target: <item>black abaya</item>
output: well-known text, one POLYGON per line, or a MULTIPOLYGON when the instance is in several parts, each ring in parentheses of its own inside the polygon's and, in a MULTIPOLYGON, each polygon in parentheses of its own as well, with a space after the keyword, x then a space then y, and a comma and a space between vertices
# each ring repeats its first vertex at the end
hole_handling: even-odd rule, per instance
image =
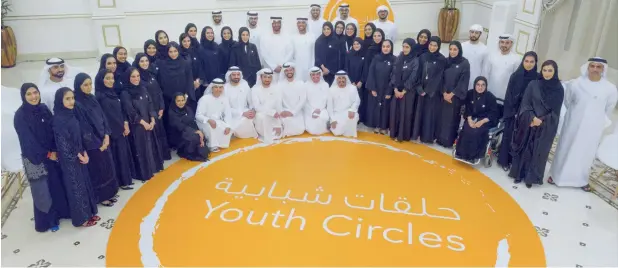
MULTIPOLYGON (((159 71, 157 79, 162 90, 165 103, 170 103, 175 93, 178 92, 189 95, 189 98, 186 103, 191 106, 196 106, 197 103, 193 80, 192 68, 189 62, 186 61, 180 54, 176 59, 173 59, 168 56, 167 58, 158 60, 159 71)), ((170 42, 169 47, 174 47, 180 51, 180 46, 175 42, 170 42)))
POLYGON ((334 78, 336 72, 339 71, 343 64, 340 62, 341 56, 340 42, 335 33, 332 23, 328 22, 323 23, 323 27, 328 27, 331 29, 331 33, 328 37, 323 34, 316 40, 315 47, 315 66, 322 68, 322 65, 329 70, 329 74, 324 74, 324 79, 330 86, 333 82, 334 78))
MULTIPOLYGON (((201 32, 200 43, 201 47, 200 52, 202 64, 202 70, 204 74, 205 81, 202 83, 206 85, 210 84, 213 79, 219 78, 224 79, 224 77, 219 75, 222 73, 219 69, 221 65, 219 62, 220 60, 218 46, 213 40, 208 40, 205 36, 207 29, 213 29, 209 26, 205 26, 201 32)), ((170 103, 171 99, 167 98, 165 102, 167 106, 170 103)))
POLYGON ((543 184, 543 179, 548 157, 558 128, 561 106, 564 97, 563 93, 563 89, 559 82, 553 87, 546 89, 542 86, 542 80, 536 80, 529 83, 524 95, 516 122, 515 128, 511 145, 511 151, 513 158, 513 162, 509 174, 517 182, 523 181, 527 184, 543 184), (551 98, 544 98, 544 90, 555 90, 557 94, 551 98), (538 126, 530 126, 536 116, 543 122, 538 126))
POLYGON ((248 28, 244 27, 240 27, 238 40, 232 48, 230 56, 230 66, 236 66, 240 68, 244 79, 245 79, 251 88, 256 84, 256 76, 257 72, 261 69, 261 64, 260 59, 256 45, 252 43, 242 41, 242 32, 249 32, 248 28))
MULTIPOLYGON (((392 72, 391 80, 391 84, 401 92, 406 91, 402 98, 395 98, 391 101, 390 114, 390 137, 399 141, 410 141, 412 133, 416 95, 415 89, 418 85, 418 76, 417 76, 419 61, 413 50, 407 55, 401 53, 398 57, 392 72)), ((403 41, 413 48, 415 43, 413 39, 409 38, 403 41)))
POLYGON ((497 124, 499 113, 495 96, 490 92, 486 90, 482 93, 478 93, 473 89, 468 91, 465 99, 464 122, 463 128, 459 135, 456 152, 456 156, 467 161, 473 162, 477 159, 483 158, 485 154, 485 150, 488 142, 488 136, 489 130, 497 124), (477 128, 472 128, 467 121, 469 117, 475 122, 488 119, 488 122, 477 128))
POLYGON ((392 85, 391 84, 391 74, 396 58, 391 52, 388 54, 380 54, 374 57, 373 62, 370 64, 366 87, 367 91, 367 108, 365 126, 372 128, 376 128, 382 130, 388 129, 390 109, 390 104, 394 94, 392 85), (377 95, 373 96, 372 91, 376 91, 377 95))
MULTIPOLYGON (((364 60, 363 49, 362 45, 364 41, 360 38, 355 38, 354 41, 359 43, 361 46, 360 50, 357 51, 352 49, 347 53, 344 65, 344 69, 353 85, 356 86, 358 82, 362 82, 363 76, 364 60)), ((359 87, 357 89, 361 102, 358 112, 359 114, 359 122, 365 122, 366 106, 366 93, 363 86, 359 87)))
MULTIPOLYGON (((226 26, 221 29, 221 36, 222 40, 218 47, 219 53, 219 64, 220 64, 218 77, 224 77, 226 73, 230 66, 230 60, 231 54, 233 47, 236 43, 233 39, 233 34, 228 41, 223 36, 223 32, 227 29, 232 33, 231 27, 226 26)), ((196 107, 191 107, 194 108, 196 107)))
MULTIPOLYGON (((170 105, 170 111, 168 119, 169 131, 172 140, 169 141, 176 145, 178 156, 194 161, 207 161, 210 152, 205 138, 200 141, 200 136, 196 133, 199 129, 195 121, 194 112, 187 106, 180 108, 176 105, 174 100, 170 105), (204 146, 200 146, 200 144, 204 144, 204 146)), ((182 96, 181 94, 176 96, 182 96)))

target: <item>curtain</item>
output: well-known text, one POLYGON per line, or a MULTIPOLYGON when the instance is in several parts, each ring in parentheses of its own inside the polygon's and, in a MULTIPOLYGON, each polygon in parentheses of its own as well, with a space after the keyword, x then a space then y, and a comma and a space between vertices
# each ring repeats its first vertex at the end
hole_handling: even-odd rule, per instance
POLYGON ((588 58, 598 56, 607 59, 609 63, 608 80, 618 85, 618 15, 618 0, 604 0, 600 1, 580 0, 563 0, 551 8, 547 9, 542 16, 540 29, 536 44, 540 62, 550 58, 556 61, 560 68, 560 75, 562 80, 568 80, 580 76, 580 66, 585 63, 588 58))

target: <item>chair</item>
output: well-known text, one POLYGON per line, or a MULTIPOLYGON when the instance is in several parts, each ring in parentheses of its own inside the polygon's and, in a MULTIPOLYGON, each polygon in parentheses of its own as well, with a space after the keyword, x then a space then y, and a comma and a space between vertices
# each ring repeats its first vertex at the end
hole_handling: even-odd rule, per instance
MULTIPOLYGON (((601 142, 597 152, 597 157, 606 167, 599 175, 601 178, 607 171, 613 171, 618 178, 618 153, 616 149, 618 146, 618 122, 613 132, 613 133, 604 137, 601 142)), ((615 199, 618 197, 618 185, 615 190, 612 198, 615 199)))

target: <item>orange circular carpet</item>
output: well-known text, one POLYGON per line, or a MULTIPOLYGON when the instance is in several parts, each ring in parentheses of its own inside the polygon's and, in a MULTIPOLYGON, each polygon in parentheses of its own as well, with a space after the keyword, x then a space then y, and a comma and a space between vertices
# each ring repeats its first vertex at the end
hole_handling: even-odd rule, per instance
POLYGON ((359 132, 359 139, 334 138, 330 136, 289 138, 272 145, 259 144, 252 140, 234 140, 231 148, 213 155, 211 161, 203 163, 180 160, 145 184, 130 200, 119 216, 110 236, 107 251, 107 266, 408 266, 545 266, 545 254, 539 238, 531 222, 516 202, 495 183, 477 170, 453 160, 450 156, 418 144, 392 142, 385 136, 359 132))

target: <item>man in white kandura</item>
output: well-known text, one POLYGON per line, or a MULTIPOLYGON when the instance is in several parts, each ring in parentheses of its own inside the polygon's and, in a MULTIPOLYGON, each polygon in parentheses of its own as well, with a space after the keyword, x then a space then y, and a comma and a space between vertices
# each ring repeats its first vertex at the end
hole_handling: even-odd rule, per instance
POLYGON ((464 42, 462 43, 463 57, 469 60, 470 68, 470 79, 468 89, 474 89, 474 81, 477 77, 482 75, 483 68, 486 57, 487 52, 487 48, 484 43, 480 42, 480 38, 484 29, 480 24, 475 24, 470 27, 469 34, 469 41, 464 42))
MULTIPOLYGON (((593 163, 604 129, 606 116, 610 117, 616 106, 618 98, 617 86, 607 80, 608 65, 606 60, 597 57, 589 59, 581 68, 582 76, 566 84, 565 90, 564 105, 567 109, 564 124, 562 128, 553 162, 551 166, 549 183, 569 187, 580 187, 587 192, 591 190, 588 182, 590 169, 593 163)), ((618 148, 614 151, 618 154, 618 148)))
POLYGON ((513 43, 513 39, 511 35, 507 34, 499 35, 499 52, 488 52, 485 60, 483 73, 488 81, 487 89, 491 92, 498 98, 504 100, 509 80, 512 73, 514 73, 521 63, 521 57, 512 51, 513 43))
MULTIPOLYGON (((214 10, 216 11, 212 11, 212 26, 216 44, 220 44, 222 40, 221 31, 224 26, 225 26, 222 21, 222 11, 218 10, 214 10)), ((234 39, 234 36, 232 36, 232 39, 234 39)))
POLYGON ((321 135, 328 132, 328 127, 329 116, 327 108, 329 89, 328 85, 323 78, 321 69, 317 67, 312 67, 309 72, 310 79, 305 84, 307 99, 305 103, 304 111, 305 127, 307 132, 313 135, 321 135))
POLYGON ((316 40, 322 33, 323 24, 326 22, 322 17, 321 14, 321 6, 317 4, 311 4, 310 7, 310 14, 311 16, 309 21, 308 19, 308 29, 310 33, 312 33, 313 36, 316 40))
POLYGON ((230 102, 231 114, 229 123, 235 136, 239 138, 257 138, 258 136, 254 125, 255 111, 251 104, 251 90, 247 82, 243 79, 241 71, 239 67, 231 66, 226 74, 226 83, 224 86, 224 93, 230 102))
POLYGON ((360 104, 360 100, 357 89, 351 82, 345 71, 340 71, 335 74, 335 81, 332 85, 329 91, 327 109, 330 116, 330 131, 336 136, 357 137, 357 123, 359 119, 358 112, 358 108, 360 104))
POLYGON ((278 139, 280 139, 282 135, 282 125, 280 113, 282 112, 282 98, 281 93, 276 86, 272 84, 273 76, 273 71, 267 68, 264 68, 257 73, 256 85, 251 89, 252 101, 253 106, 256 112, 255 120, 254 121, 256 130, 259 135, 261 141, 265 143, 271 143, 278 139))
MULTIPOLYGON (((344 23, 344 25, 351 23, 355 24, 357 29, 361 29, 359 27, 358 21, 354 18, 350 16, 350 5, 346 3, 343 3, 339 5, 339 7, 337 16, 332 22, 333 26, 334 25, 339 21, 345 22, 344 23)), ((361 30, 356 30, 359 31, 361 30)))
POLYGON ((231 110, 228 98, 223 94, 224 88, 224 81, 216 77, 209 85, 211 94, 204 95, 198 102, 195 118, 199 129, 203 132, 207 139, 208 146, 212 152, 218 152, 220 148, 228 148, 230 142, 232 131, 229 124, 230 120, 231 110))
POLYGON ((395 45, 398 37, 398 32, 396 24, 392 21, 388 20, 389 11, 388 7, 382 5, 377 8, 378 19, 372 21, 376 27, 383 30, 385 34, 384 39, 390 39, 395 45))
POLYGON ((283 126, 283 137, 294 136, 303 134, 305 130, 304 116, 302 112, 306 101, 306 92, 304 82, 296 78, 295 64, 288 62, 283 65, 283 70, 281 73, 277 86, 282 95, 282 112, 280 113, 283 126))
POLYGON ((294 48, 290 36, 289 36, 281 31, 282 25, 282 17, 271 17, 272 32, 267 34, 265 33, 260 36, 260 56, 264 61, 264 67, 272 70, 275 75, 272 82, 276 82, 281 70, 283 64, 292 60, 294 55, 294 48))
POLYGON ((248 11, 247 14, 247 29, 248 27, 250 33, 250 37, 249 42, 255 44, 258 49, 258 53, 259 51, 259 45, 260 29, 258 26, 258 12, 252 11, 248 11))
POLYGON ((40 74, 39 80, 37 85, 40 91, 41 103, 45 103, 53 113, 55 94, 57 90, 62 87, 68 87, 73 89, 74 85, 74 76, 81 71, 72 67, 70 67, 62 58, 51 58, 46 61, 40 74))
POLYGON ((292 40, 294 49, 294 57, 296 76, 298 80, 303 82, 307 81, 308 77, 308 70, 314 66, 315 58, 314 56, 315 52, 315 38, 311 33, 307 31, 307 18, 297 18, 297 24, 298 34, 294 36, 292 40))

